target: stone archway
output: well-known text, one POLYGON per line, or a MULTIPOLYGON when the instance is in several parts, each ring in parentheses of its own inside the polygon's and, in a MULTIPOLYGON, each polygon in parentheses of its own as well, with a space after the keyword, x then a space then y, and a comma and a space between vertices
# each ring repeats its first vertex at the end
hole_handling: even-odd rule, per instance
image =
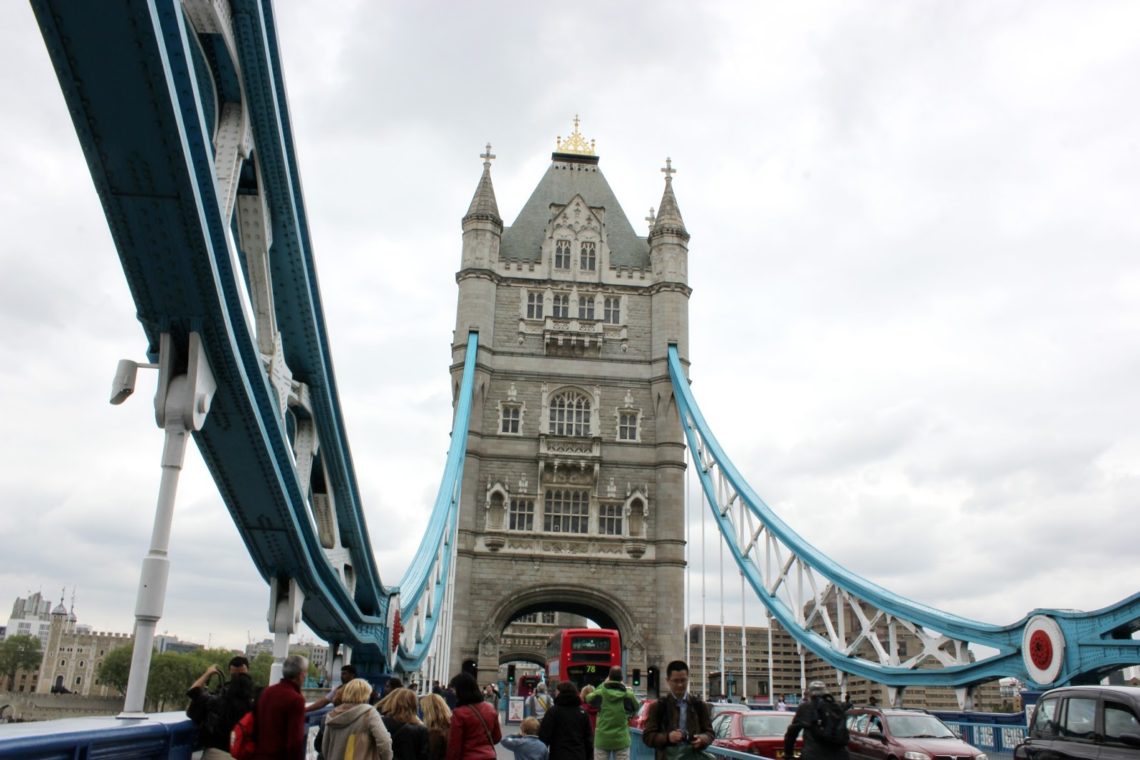
MULTIPOLYGON (((581 615, 597 622, 600 626, 619 630, 628 667, 646 669, 646 651, 643 626, 635 621, 624 603, 615 596, 597 588, 570 584, 534 584, 520 589, 498 602, 480 632, 479 669, 497 669, 500 663, 509 661, 502 640, 503 631, 518 616, 532 612, 563 611, 581 615)), ((511 654, 509 658, 533 661, 533 653, 528 652, 526 657, 511 654)))

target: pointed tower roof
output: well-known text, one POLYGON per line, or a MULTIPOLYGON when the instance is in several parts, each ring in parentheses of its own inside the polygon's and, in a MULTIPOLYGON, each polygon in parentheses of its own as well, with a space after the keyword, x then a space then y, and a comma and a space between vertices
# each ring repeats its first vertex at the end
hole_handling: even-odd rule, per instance
POLYGON ((558 137, 551 164, 512 224, 504 229, 500 256, 504 259, 530 261, 540 261, 545 231, 557 206, 565 206, 578 194, 590 207, 605 208, 605 227, 612 265, 641 268, 649 265, 647 238, 637 235, 600 169, 595 141, 584 138, 579 131, 580 120, 575 116, 573 131, 568 139, 558 137))
POLYGON ((491 153, 491 144, 487 143, 485 153, 479 156, 484 159, 483 172, 475 193, 463 221, 482 219, 493 221, 501 225, 502 221, 498 209, 490 173, 491 162, 496 156, 491 153))
POLYGON ((61 592, 61 598, 59 603, 51 612, 52 616, 60 615, 67 616, 68 612, 67 608, 64 606, 65 590, 61 592))
POLYGON ((671 158, 667 158, 665 167, 661 169, 665 176, 665 188, 652 229, 650 237, 669 233, 676 234, 688 241, 690 236, 685 227, 672 187, 672 174, 676 173, 671 164, 671 158))

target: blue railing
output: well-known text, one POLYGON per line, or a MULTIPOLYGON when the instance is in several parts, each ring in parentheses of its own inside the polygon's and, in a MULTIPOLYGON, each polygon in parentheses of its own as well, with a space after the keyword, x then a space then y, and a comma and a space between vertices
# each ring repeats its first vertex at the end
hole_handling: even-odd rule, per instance
MULTIPOLYGON (((182 711, 149 714, 144 720, 121 720, 111 716, 87 717, 0 725, 0 760, 134 760, 188 760, 199 748, 196 728, 182 711)), ((306 729, 311 740, 329 708, 306 714, 306 729)))

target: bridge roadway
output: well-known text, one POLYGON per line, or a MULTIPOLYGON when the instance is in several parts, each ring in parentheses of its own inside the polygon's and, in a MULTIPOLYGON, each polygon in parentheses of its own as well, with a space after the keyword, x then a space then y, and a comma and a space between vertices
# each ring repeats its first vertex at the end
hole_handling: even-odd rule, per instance
MULTIPOLYGON (((110 716, 74 718, 51 721, 0 725, 0 760, 55 760, 59 758, 99 758, 107 760, 196 760, 201 754, 195 747, 197 734, 184 712, 151 713, 146 720, 122 720, 110 716)), ((957 722, 948 718, 947 723, 967 741, 986 752, 990 760, 1011 760, 1013 747, 1024 739, 1024 726, 957 722)), ((634 729, 635 735, 630 760, 654 760, 654 753, 639 741, 641 731, 634 729)), ((713 755, 738 760, 754 760, 757 756, 709 747, 713 755)), ((327 709, 308 715, 310 738, 314 735, 327 709)), ((505 722, 505 713, 499 712, 504 735, 518 734, 518 725, 505 722)), ((497 757, 501 760, 513 760, 514 754, 501 746, 496 746, 497 757)), ((311 760, 317 756, 311 751, 307 756, 311 760)))

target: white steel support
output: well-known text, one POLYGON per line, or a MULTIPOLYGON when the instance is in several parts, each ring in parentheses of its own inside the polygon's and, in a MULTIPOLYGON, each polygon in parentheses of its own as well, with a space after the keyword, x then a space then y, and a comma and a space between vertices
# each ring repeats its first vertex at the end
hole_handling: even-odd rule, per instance
POLYGON ((186 372, 175 374, 179 364, 171 334, 163 333, 160 338, 159 380, 155 398, 156 422, 165 432, 161 466, 162 472, 149 550, 142 563, 135 607, 135 632, 132 659, 123 711, 119 714, 120 718, 145 718, 145 699, 155 631, 163 613, 169 570, 169 546, 178 481, 184 461, 187 439, 190 432, 200 430, 205 421, 217 386, 198 334, 191 333, 186 347, 182 349, 186 360, 186 372))
POLYGON ((295 632, 300 622, 304 596, 295 579, 273 577, 270 582, 270 603, 267 616, 270 631, 274 634, 273 656, 275 661, 271 667, 269 683, 274 684, 281 680, 284 660, 288 655, 289 636, 295 632))

